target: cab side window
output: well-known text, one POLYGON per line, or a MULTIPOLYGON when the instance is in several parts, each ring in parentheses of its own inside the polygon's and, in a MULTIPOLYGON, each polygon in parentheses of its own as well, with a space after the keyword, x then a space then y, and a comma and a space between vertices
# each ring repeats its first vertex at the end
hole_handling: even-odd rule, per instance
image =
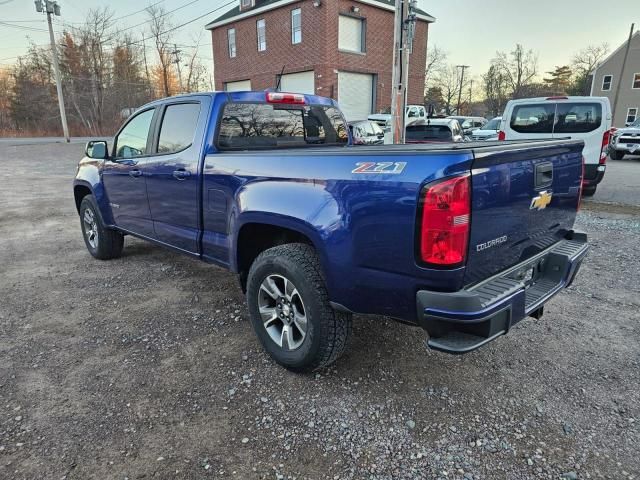
POLYGON ((200 103, 186 103, 180 104, 168 105, 164 113, 158 141, 157 152, 162 154, 167 153, 176 153, 186 149, 192 144, 197 127, 200 110, 200 103))
POLYGON ((116 139, 115 144, 115 157, 118 159, 126 159, 138 157, 146 154, 146 148, 151 124, 155 110, 154 108, 140 113, 128 122, 116 139))

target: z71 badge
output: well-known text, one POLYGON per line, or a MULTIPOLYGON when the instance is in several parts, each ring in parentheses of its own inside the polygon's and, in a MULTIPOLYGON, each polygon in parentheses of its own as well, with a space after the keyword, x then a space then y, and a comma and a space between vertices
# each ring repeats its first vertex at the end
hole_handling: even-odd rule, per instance
POLYGON ((406 162, 360 162, 356 164, 356 168, 350 173, 354 174, 398 174, 402 173, 407 164, 406 162))

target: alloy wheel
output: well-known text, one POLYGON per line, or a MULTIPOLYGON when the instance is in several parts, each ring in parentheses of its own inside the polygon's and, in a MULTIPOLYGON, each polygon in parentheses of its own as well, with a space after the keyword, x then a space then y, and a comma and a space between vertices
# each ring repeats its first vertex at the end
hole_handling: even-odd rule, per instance
POLYGON ((302 345, 307 335, 308 325, 304 303, 298 290, 290 280, 281 275, 272 274, 266 277, 261 284, 258 296, 258 306, 263 325, 269 336, 279 347, 285 350, 295 350, 302 345))

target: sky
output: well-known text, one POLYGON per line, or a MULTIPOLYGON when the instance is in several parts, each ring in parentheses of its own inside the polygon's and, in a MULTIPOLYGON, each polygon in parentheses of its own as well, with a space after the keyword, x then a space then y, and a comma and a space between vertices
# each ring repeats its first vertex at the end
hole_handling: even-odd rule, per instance
POLYGON ((636 30, 640 28, 640 0, 616 0, 610 3, 599 0, 419 0, 419 6, 437 19, 429 31, 429 46, 436 45, 445 50, 451 63, 470 65, 472 74, 478 76, 486 72, 497 51, 511 51, 517 42, 537 53, 539 61, 539 69, 543 74, 557 66, 569 64, 574 54, 589 45, 599 45, 606 42, 613 51, 627 40, 631 23, 636 22, 636 30))
MULTIPOLYGON (((631 22, 636 22, 636 28, 640 28, 640 0, 617 0, 609 5, 601 0, 419 0, 419 6, 437 19, 430 28, 429 45, 436 45, 447 52, 450 63, 471 65, 471 75, 478 77, 486 71, 496 51, 510 51, 517 42, 538 54, 540 70, 543 74, 556 66, 570 63, 572 56, 587 45, 597 45, 607 42, 613 50, 627 39, 631 22)), ((41 45, 49 42, 45 16, 36 12, 32 0, 0 0, 0 67, 9 65, 15 61, 15 57, 26 52, 30 41, 41 45)), ((94 0, 59 0, 63 15, 56 18, 54 28, 57 33, 62 31, 65 23, 82 22, 88 9, 109 5, 118 19, 118 27, 125 28, 144 22, 146 18, 143 7, 158 0, 140 2, 125 0, 113 0, 109 2, 94 0)), ((177 30, 175 40, 180 45, 194 45, 202 33, 198 56, 203 63, 212 65, 211 38, 204 30, 205 24, 231 7, 225 7, 177 30)), ((179 25, 226 4, 231 0, 164 0, 161 4, 168 10, 180 8, 171 15, 173 25, 179 25)), ((149 25, 140 25, 128 31, 139 34, 149 25)))

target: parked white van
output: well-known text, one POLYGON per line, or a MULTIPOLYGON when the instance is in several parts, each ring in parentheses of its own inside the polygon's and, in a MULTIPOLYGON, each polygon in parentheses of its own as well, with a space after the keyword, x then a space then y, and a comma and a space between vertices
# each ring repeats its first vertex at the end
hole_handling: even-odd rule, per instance
POLYGON ((604 176, 612 126, 612 114, 609 99, 605 97, 563 97, 533 98, 513 100, 508 102, 502 120, 499 135, 499 140, 509 140, 567 138, 584 140, 585 146, 583 153, 585 160, 585 173, 583 181, 583 195, 590 196, 595 194, 597 186, 604 176))

